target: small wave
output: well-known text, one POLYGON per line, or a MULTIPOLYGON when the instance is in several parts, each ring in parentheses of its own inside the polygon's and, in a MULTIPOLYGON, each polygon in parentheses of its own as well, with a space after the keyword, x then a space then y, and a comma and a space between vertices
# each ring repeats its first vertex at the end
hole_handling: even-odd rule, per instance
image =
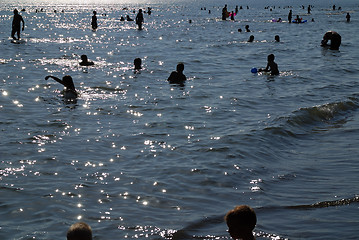
POLYGON ((271 126, 264 129, 273 133, 285 136, 295 136, 299 134, 304 131, 304 134, 308 132, 319 131, 325 131, 330 128, 339 127, 346 123, 349 114, 353 111, 357 110, 359 107, 359 105, 356 98, 351 98, 346 101, 330 103, 306 108, 301 108, 293 112, 292 116, 281 117, 275 120, 280 122, 284 121, 285 123, 278 126, 271 126))
POLYGON ((320 208, 325 208, 329 207, 338 206, 349 205, 353 203, 359 203, 359 196, 356 196, 356 197, 344 199, 329 201, 318 202, 313 204, 305 205, 290 206, 286 208, 295 209, 301 209, 320 208))

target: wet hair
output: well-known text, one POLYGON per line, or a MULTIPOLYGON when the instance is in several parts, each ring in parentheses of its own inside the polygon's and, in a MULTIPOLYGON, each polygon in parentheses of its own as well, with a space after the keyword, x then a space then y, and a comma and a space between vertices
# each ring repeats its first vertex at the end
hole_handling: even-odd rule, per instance
POLYGON ((240 205, 229 211, 225 216, 225 220, 228 226, 245 226, 247 229, 252 231, 254 229, 257 222, 256 214, 252 208, 246 205, 240 205))
POLYGON ((276 34, 275 39, 277 42, 280 42, 280 38, 278 34, 277 36, 276 34))
POLYGON ((184 70, 184 64, 182 63, 178 63, 176 68, 178 72, 183 72, 184 70))
POLYGON ((16 10, 15 8, 13 12, 15 13, 13 14, 15 14, 19 13, 18 12, 17 8, 16 10))
POLYGON ((75 87, 71 76, 67 75, 65 75, 62 80, 63 82, 63 84, 67 89, 71 90, 75 90, 75 87))
POLYGON ((273 61, 274 61, 275 57, 274 54, 270 54, 269 56, 268 54, 268 60, 273 61))
POLYGON ((87 55, 81 55, 81 60, 85 61, 89 60, 88 59, 87 55))
POLYGON ((139 58, 138 58, 134 59, 135 70, 136 69, 141 69, 142 67, 141 66, 142 60, 139 58))
POLYGON ((70 227, 67 233, 67 240, 92 240, 92 231, 91 227, 87 224, 83 222, 77 222, 70 227))
POLYGON ((254 35, 250 35, 250 39, 249 37, 248 42, 253 42, 254 40, 254 35))

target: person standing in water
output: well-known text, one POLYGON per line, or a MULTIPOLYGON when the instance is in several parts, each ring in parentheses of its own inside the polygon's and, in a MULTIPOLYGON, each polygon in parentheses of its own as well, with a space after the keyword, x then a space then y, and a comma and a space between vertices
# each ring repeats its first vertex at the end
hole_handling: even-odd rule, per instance
POLYGON ((279 75, 278 65, 274 62, 275 57, 274 54, 270 54, 269 56, 268 54, 267 61, 267 65, 265 69, 259 69, 259 72, 270 72, 271 75, 279 75))
POLYGON ((138 29, 141 30, 142 30, 142 25, 144 21, 143 12, 142 14, 142 9, 139 9, 138 13, 136 17, 136 24, 138 25, 138 29))
POLYGON ((350 22, 350 19, 351 17, 349 13, 347 13, 346 18, 347 22, 350 22))
POLYGON ((98 28, 97 19, 97 15, 96 17, 97 12, 95 11, 93 11, 93 14, 91 24, 93 30, 96 30, 98 28))
POLYGON ((292 10, 290 10, 288 16, 288 22, 291 23, 292 19, 292 10))
POLYGON ((186 81, 186 77, 183 73, 184 69, 184 65, 183 63, 179 63, 178 65, 177 63, 176 71, 173 71, 168 78, 168 82, 171 84, 182 84, 186 81))
POLYGON ((17 9, 14 9, 14 14, 12 24, 12 28, 11 37, 15 40, 19 40, 20 39, 20 35, 21 21, 22 23, 22 31, 24 31, 25 23, 21 15, 19 14, 17 9), (16 33, 18 38, 16 39, 15 35, 16 33))

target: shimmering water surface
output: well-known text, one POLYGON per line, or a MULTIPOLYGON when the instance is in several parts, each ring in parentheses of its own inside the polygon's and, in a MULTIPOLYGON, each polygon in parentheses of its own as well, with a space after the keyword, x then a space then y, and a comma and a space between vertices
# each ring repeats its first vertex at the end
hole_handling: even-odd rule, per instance
POLYGON ((214 1, 176 2, 126 2, 117 4, 70 1, 51 3, 44 1, 13 2, 3 0, 0 9, 0 232, 0 239, 64 239, 69 226, 76 221, 85 221, 92 226, 95 239, 229 239, 222 216, 237 204, 248 204, 256 210, 258 221, 255 232, 258 239, 357 239, 359 232, 359 162, 359 114, 358 60, 359 4, 355 1, 340 2, 342 11, 331 11, 332 1, 311 2, 314 7, 310 15, 294 1, 227 2, 229 10, 234 10, 235 5, 244 5, 233 21, 221 21, 220 16, 224 3, 214 1), (80 95, 76 102, 64 102, 59 82, 43 79, 49 74, 59 77, 71 75, 80 95), (22 44, 10 43, 12 11, 15 7, 27 10, 21 13, 26 23, 22 44), (325 50, 319 46, 323 33, 333 29, 343 36, 340 51, 325 50), (251 67, 264 67, 269 53, 275 54, 281 75, 275 77, 251 73, 251 67), (135 17, 134 9, 152 7, 152 15, 145 14, 144 31, 137 30, 134 22, 120 22, 121 15, 135 17), (178 62, 184 62, 187 79, 185 86, 170 85, 165 81, 178 62), (273 23, 272 18, 287 19, 290 4, 295 14, 309 21, 304 24, 273 23), (94 67, 80 67, 78 63, 83 53, 96 63, 94 67), (93 9, 98 12, 98 31, 89 29, 93 9), (133 59, 142 58, 143 68, 139 74, 133 72, 133 59), (248 23, 252 33, 237 32, 248 23), (352 21, 346 24, 346 11, 351 13, 352 21), (255 38, 254 43, 246 43, 251 33, 255 38), (274 42, 275 34, 281 37, 281 43, 274 42), (277 6, 271 10, 266 5, 277 6))

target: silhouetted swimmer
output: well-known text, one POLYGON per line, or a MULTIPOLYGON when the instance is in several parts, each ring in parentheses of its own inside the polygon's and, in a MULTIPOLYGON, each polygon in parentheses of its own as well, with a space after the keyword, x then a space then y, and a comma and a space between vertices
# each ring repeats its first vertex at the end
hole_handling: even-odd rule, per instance
POLYGON ((14 14, 12 24, 12 29, 11 36, 14 40, 18 40, 20 39, 20 35, 21 21, 22 23, 22 31, 24 31, 25 23, 21 15, 19 14, 17 9, 14 9, 14 14), (17 34, 17 39, 15 38, 15 34, 17 34))
POLYGON ((255 213, 253 209, 250 207, 246 205, 239 205, 241 206, 236 206, 234 209, 229 211, 225 216, 225 221, 228 227, 228 232, 232 238, 232 239, 237 240, 237 239, 248 240, 254 240, 253 231, 255 227, 257 222, 257 218, 255 213))
POLYGON ((308 9, 306 10, 308 10, 308 14, 312 13, 311 12, 311 7, 312 6, 308 5, 308 9))
POLYGON ((275 41, 278 42, 280 42, 280 38, 279 35, 276 35, 275 37, 275 41))
POLYGON ((92 231, 91 227, 87 224, 83 222, 78 222, 74 224, 68 229, 67 236, 67 240, 92 240, 92 231))
POLYGON ((81 60, 82 60, 79 64, 82 66, 90 66, 94 65, 94 62, 92 62, 88 61, 88 59, 87 55, 81 55, 81 60))
POLYGON ((291 23, 292 21, 292 10, 290 10, 288 16, 288 22, 291 23))
POLYGON ((142 9, 139 9, 138 14, 136 16, 136 24, 138 25, 138 29, 141 30, 142 30, 142 25, 144 21, 143 12, 142 14, 142 9))
POLYGON ((73 99, 77 97, 78 95, 76 90, 71 76, 67 75, 62 78, 62 80, 54 76, 50 75, 49 75, 45 77, 45 80, 47 80, 51 77, 52 78, 56 81, 63 85, 65 88, 63 92, 64 93, 64 97, 68 99, 73 99))
POLYGON ((278 65, 274 62, 275 56, 273 54, 269 54, 271 55, 268 55, 267 60, 267 65, 265 69, 262 69, 262 68, 257 71, 261 72, 270 72, 271 75, 277 75, 279 74, 278 65))
POLYGON ((97 19, 97 15, 96 17, 97 12, 95 11, 93 11, 93 14, 91 24, 93 30, 97 29, 98 28, 97 19))
POLYGON ((122 16, 121 15, 120 21, 125 21, 124 17, 122 16))
POLYGON ((135 70, 139 70, 142 69, 141 63, 142 65, 142 60, 140 58, 136 58, 135 60, 134 58, 134 68, 135 70))
POLYGON ((329 31, 325 33, 321 42, 321 46, 323 47, 327 47, 332 50, 339 50, 339 48, 341 44, 341 37, 337 32, 333 31, 329 31), (330 41, 330 44, 328 44, 328 41, 330 41))
POLYGON ((151 15, 151 9, 152 8, 148 7, 148 12, 147 10, 148 15, 151 15))
POLYGON ((168 78, 169 83, 172 84, 182 84, 186 81, 186 77, 183 73, 184 69, 184 65, 183 63, 179 63, 178 65, 177 63, 176 71, 173 71, 168 78))
POLYGON ((246 32, 251 32, 249 28, 249 25, 246 25, 245 28, 246 32))
POLYGON ((252 35, 251 34, 247 42, 253 42, 254 40, 254 36, 252 35))
POLYGON ((239 27, 238 32, 242 32, 242 29, 240 28, 239 27))
POLYGON ((333 4, 333 10, 337 9, 336 8, 335 4, 334 6, 333 4))
POLYGON ((346 18, 347 22, 350 22, 350 19, 351 17, 349 13, 347 13, 346 18))
POLYGON ((128 21, 132 21, 134 20, 130 18, 129 15, 126 15, 126 20, 128 21))

